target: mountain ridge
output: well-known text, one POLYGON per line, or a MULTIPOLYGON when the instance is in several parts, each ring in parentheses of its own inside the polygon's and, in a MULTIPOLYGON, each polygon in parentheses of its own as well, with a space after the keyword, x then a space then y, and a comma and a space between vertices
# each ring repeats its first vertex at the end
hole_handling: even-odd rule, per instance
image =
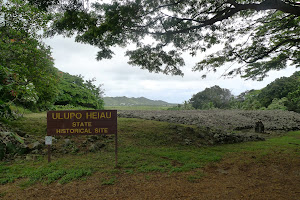
POLYGON ((129 97, 123 96, 121 97, 103 97, 103 99, 106 107, 107 106, 170 106, 177 105, 160 100, 153 100, 143 97, 129 97))

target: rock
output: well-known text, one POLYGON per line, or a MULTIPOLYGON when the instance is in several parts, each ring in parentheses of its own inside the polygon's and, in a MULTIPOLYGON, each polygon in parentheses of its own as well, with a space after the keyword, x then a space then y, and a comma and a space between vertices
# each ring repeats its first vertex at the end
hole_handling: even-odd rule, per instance
POLYGON ((21 144, 18 149, 18 152, 16 152, 20 155, 22 155, 30 153, 30 150, 26 144, 21 144))
POLYGON ((97 135, 93 135, 89 137, 94 140, 98 140, 99 139, 97 135))
POLYGON ((15 155, 22 155, 27 153, 30 151, 27 145, 25 144, 24 139, 17 134, 12 132, 0 132, 0 160, 2 160, 6 158, 13 158, 17 156, 15 155))
POLYGON ((219 134, 214 134, 213 139, 214 137, 217 141, 220 137, 220 135, 219 134))
POLYGON ((89 151, 92 152, 97 152, 98 151, 105 146, 103 143, 92 143, 89 148, 89 151))
POLYGON ((38 150, 43 148, 43 145, 38 141, 36 141, 32 143, 27 145, 27 147, 31 150, 33 150, 38 149, 38 150))
POLYGON ((26 155, 25 159, 29 161, 32 161, 37 159, 37 157, 38 156, 29 154, 27 155, 26 155))
POLYGON ((37 141, 33 143, 33 147, 34 149, 38 149, 38 150, 43 148, 43 145, 39 142, 37 141))
POLYGON ((87 141, 89 142, 93 142, 97 141, 97 137, 95 136, 92 136, 88 137, 87 141))
POLYGON ((184 139, 185 145, 189 145, 193 143, 192 142, 190 139, 184 139))
POLYGON ((17 152, 17 148, 16 144, 13 143, 13 142, 10 142, 6 143, 6 153, 9 154, 15 154, 17 152))
POLYGON ((18 129, 14 129, 14 130, 19 136, 24 137, 26 134, 26 132, 21 131, 23 130, 18 129))
POLYGON ((199 131, 197 135, 198 138, 205 138, 205 134, 206 135, 204 132, 200 131, 199 131))
POLYGON ((180 124, 196 124, 201 127, 220 128, 224 130, 245 130, 254 128, 255 122, 258 121, 263 121, 264 125, 264 130, 300 130, 300 114, 295 112, 283 111, 258 110, 254 111, 236 110, 191 110, 187 111, 118 111, 118 117, 131 117, 145 119, 153 119, 159 121, 165 121, 180 124))
POLYGON ((75 145, 72 149, 71 153, 75 154, 79 152, 79 147, 78 149, 75 145))
POLYGON ((39 154, 39 150, 38 149, 36 149, 30 152, 33 154, 39 154))
POLYGON ((177 130, 178 126, 174 124, 170 124, 169 127, 170 129, 174 129, 177 130))
POLYGON ((69 146, 71 144, 71 140, 69 139, 64 139, 65 145, 65 146, 69 146))
POLYGON ((258 133, 264 133, 264 123, 263 125, 262 121, 257 121, 255 124, 255 132, 258 133))
POLYGON ((222 174, 227 175, 229 172, 226 170, 220 168, 216 170, 218 172, 222 174))
POLYGON ((3 160, 5 156, 6 150, 6 146, 0 139, 0 160, 3 160))

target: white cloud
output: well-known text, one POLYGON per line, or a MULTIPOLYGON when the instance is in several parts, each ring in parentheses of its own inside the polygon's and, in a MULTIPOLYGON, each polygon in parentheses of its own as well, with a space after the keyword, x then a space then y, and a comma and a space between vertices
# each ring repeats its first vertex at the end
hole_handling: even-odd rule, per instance
MULTIPOLYGON (((219 78, 223 72, 222 70, 216 73, 210 73, 206 79, 201 79, 201 72, 191 72, 192 67, 197 60, 196 58, 185 55, 186 59, 186 65, 183 69, 185 77, 150 73, 146 70, 143 70, 138 67, 133 67, 127 64, 128 58, 124 56, 125 49, 119 48, 114 48, 115 56, 109 60, 96 61, 97 48, 88 45, 75 43, 73 38, 64 38, 60 35, 44 41, 52 47, 53 55, 55 62, 55 66, 60 70, 75 75, 81 74, 87 79, 92 79, 94 76, 97 80, 97 84, 104 84, 104 87, 106 96, 111 96, 144 97, 156 100, 162 100, 173 103, 180 103, 191 98, 193 94, 215 85, 219 85, 220 87, 230 89, 232 93, 236 95, 246 90, 253 89, 260 89, 264 87, 269 83, 277 78, 284 76, 290 76, 296 69, 292 67, 278 72, 271 72, 269 77, 262 82, 252 81, 246 81, 238 77, 231 79, 219 78)), ((199 55, 198 58, 202 57, 205 55, 199 55)))

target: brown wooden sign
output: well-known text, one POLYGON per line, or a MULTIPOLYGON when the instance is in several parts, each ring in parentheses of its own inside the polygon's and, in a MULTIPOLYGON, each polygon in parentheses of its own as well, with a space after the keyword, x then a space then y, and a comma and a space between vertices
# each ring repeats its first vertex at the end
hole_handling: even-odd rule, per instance
POLYGON ((117 134, 117 110, 82 110, 78 111, 49 111, 47 114, 47 136, 56 135, 87 135, 110 134, 117 134))

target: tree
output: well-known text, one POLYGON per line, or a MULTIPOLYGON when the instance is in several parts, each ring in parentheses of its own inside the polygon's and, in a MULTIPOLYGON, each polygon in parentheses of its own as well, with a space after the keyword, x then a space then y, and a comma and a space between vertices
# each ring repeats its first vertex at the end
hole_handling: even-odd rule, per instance
POLYGON ((84 9, 85 5, 89 3, 89 0, 28 0, 29 3, 34 6, 43 11, 52 11, 56 9, 59 9, 60 11, 70 9, 76 9, 76 10, 80 9, 84 9))
POLYGON ((258 95, 258 99, 260 102, 264 107, 268 107, 272 102, 275 98, 279 100, 280 99, 288 96, 288 94, 296 91, 300 86, 300 72, 295 72, 292 76, 288 77, 282 77, 275 80, 262 89, 260 94, 258 95))
POLYGON ((230 103, 231 108, 238 109, 251 110, 264 109, 264 108, 261 104, 258 99, 258 97, 261 92, 261 90, 255 90, 251 89, 253 90, 248 90, 244 92, 243 92, 236 97, 232 98, 230 103))
POLYGON ((92 83, 96 80, 95 79, 84 81, 82 76, 81 75, 77 76, 71 75, 67 73, 60 72, 61 76, 61 80, 59 83, 59 94, 55 102, 55 105, 67 105, 80 106, 97 109, 103 109, 104 103, 103 99, 102 98, 103 90, 101 89, 101 85, 97 87, 92 83))
POLYGON ((84 1, 75 0, 73 6, 62 6, 64 9, 62 13, 55 16, 50 35, 59 34, 71 35, 76 34, 76 41, 100 47, 97 57, 98 60, 111 58, 113 54, 112 47, 117 46, 123 47, 130 43, 136 44, 136 50, 129 50, 125 53, 130 59, 129 63, 150 71, 176 75, 183 75, 181 68, 185 63, 181 55, 185 52, 189 52, 193 57, 210 49, 217 48, 221 50, 208 55, 194 66, 193 70, 217 71, 220 66, 230 63, 230 67, 224 72, 224 76, 230 77, 237 75, 247 79, 255 79, 262 80, 270 70, 280 70, 289 65, 300 66, 300 53, 299 49, 300 43, 300 3, 295 0, 221 0, 217 1, 205 0, 114 0, 110 3, 94 3, 89 10, 82 7, 84 1), (147 36, 156 42, 150 43, 146 41, 147 36))
POLYGON ((273 99, 271 104, 265 109, 269 110, 287 110, 287 107, 285 105, 287 101, 287 97, 282 97, 284 98, 280 99, 275 98, 273 99))
POLYGON ((300 113, 300 85, 297 90, 293 92, 290 92, 287 97, 288 101, 286 103, 287 109, 291 111, 294 111, 300 113))
POLYGON ((190 100, 190 102, 194 108, 199 109, 203 109, 222 108, 228 108, 229 106, 230 101, 232 97, 232 96, 231 92, 227 89, 221 88, 217 85, 210 88, 206 88, 205 90, 194 95, 193 96, 190 100))
POLYGON ((41 36, 39 32, 46 28, 47 20, 47 14, 30 5, 24 1, 16 0, 11 0, 4 2, 0 0, 0 11, 1 15, 0 26, 0 47, 1 51, 0 64, 0 77, 2 86, 0 87, 1 93, 0 98, 4 103, 13 102, 29 107, 38 106, 39 108, 43 108, 47 107, 53 103, 57 94, 58 71, 54 66, 53 60, 51 56, 50 48, 41 42, 41 36))
POLYGON ((300 72, 296 72, 290 77, 294 77, 297 81, 297 86, 298 86, 294 91, 290 91, 287 96, 287 102, 284 104, 286 105, 288 110, 293 111, 300 113, 300 72))

